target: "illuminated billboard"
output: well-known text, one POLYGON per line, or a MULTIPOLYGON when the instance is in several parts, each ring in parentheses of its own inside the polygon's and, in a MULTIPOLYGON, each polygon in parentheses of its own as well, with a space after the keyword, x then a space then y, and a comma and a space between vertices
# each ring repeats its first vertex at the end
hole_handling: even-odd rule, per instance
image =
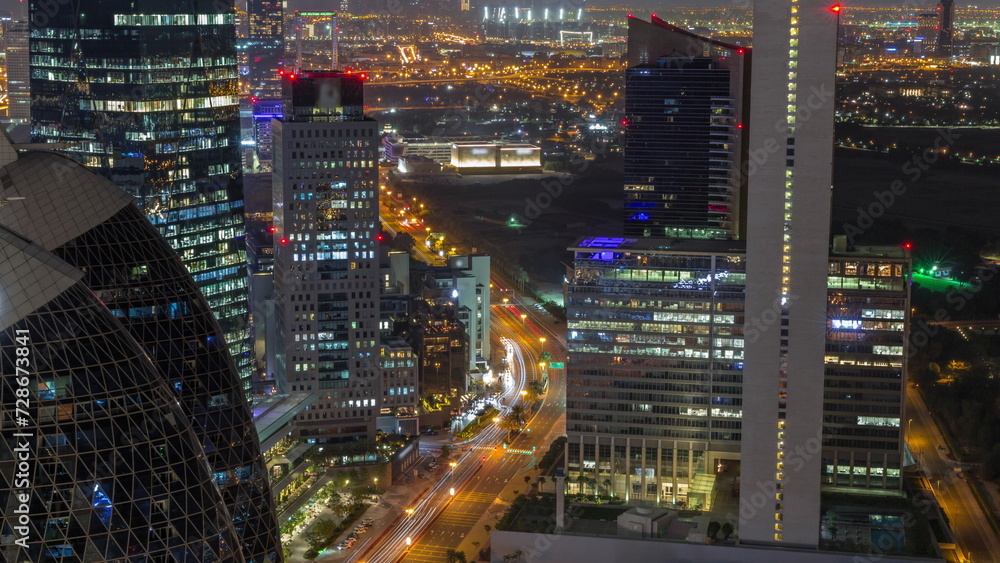
POLYGON ((536 171, 541 169, 541 149, 533 145, 522 143, 489 142, 485 143, 453 143, 451 150, 451 165, 461 171, 474 171, 482 173, 510 173, 516 171, 536 171))

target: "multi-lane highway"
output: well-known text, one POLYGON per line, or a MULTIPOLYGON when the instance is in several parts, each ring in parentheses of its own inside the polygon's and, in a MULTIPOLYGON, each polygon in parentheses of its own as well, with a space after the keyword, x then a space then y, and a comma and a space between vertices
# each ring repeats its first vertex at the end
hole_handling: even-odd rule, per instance
MULTIPOLYGON (((507 450, 487 451, 487 461, 474 481, 458 493, 445 514, 436 520, 420 540, 413 545, 404 558, 405 562, 444 562, 448 549, 458 549, 467 535, 486 518, 503 513, 513 496, 509 491, 512 483, 515 489, 525 492, 529 486, 521 480, 527 472, 533 469, 555 438, 565 432, 564 408, 565 398, 562 370, 547 370, 551 380, 542 405, 527 425, 528 431, 522 433, 512 442, 507 450)), ((525 310, 516 307, 499 305, 493 308, 493 327, 506 341, 515 343, 513 363, 516 367, 513 371, 528 374, 531 379, 540 377, 539 356, 543 349, 548 350, 555 361, 562 361, 563 355, 558 344, 549 344, 551 337, 530 316, 523 321, 520 316, 525 310)))
MULTIPOLYGON (((520 304, 513 295, 502 288, 503 282, 494 275, 491 314, 491 330, 503 343, 506 355, 506 368, 499 376, 506 381, 501 402, 503 412, 522 400, 522 392, 531 380, 548 378, 547 390, 531 415, 525 431, 516 436, 506 449, 502 445, 509 435, 496 425, 492 425, 460 448, 454 448, 458 453, 452 456, 455 465, 446 469, 449 473, 434 486, 387 532, 371 543, 363 546, 350 558, 350 562, 386 563, 407 562, 444 562, 448 549, 458 549, 467 535, 486 518, 502 513, 512 499, 512 488, 527 491, 523 476, 534 468, 555 438, 565 433, 565 388, 563 370, 541 365, 542 353, 547 351, 551 357, 550 362, 563 362, 565 358, 564 336, 539 312, 520 304)), ((440 257, 433 254, 426 245, 428 230, 414 212, 389 207, 388 202, 405 203, 397 196, 396 200, 381 198, 380 217, 384 228, 394 235, 405 232, 413 236, 415 244, 411 254, 429 264, 440 263, 440 257)))
MULTIPOLYGON (((561 370, 547 370, 551 379, 548 391, 523 432, 504 449, 502 443, 508 435, 495 424, 466 444, 471 448, 457 455, 456 465, 414 506, 413 510, 375 543, 365 546, 352 557, 350 561, 383 562, 407 561, 420 562, 446 561, 446 550, 458 548, 466 535, 487 514, 499 514, 512 499, 502 497, 509 484, 531 470, 547 449, 552 440, 563 432, 564 388, 561 381, 561 370)), ((521 400, 521 392, 530 380, 543 377, 539 359, 542 349, 548 350, 556 362, 562 360, 561 347, 547 331, 521 308, 511 305, 497 305, 493 307, 492 326, 504 344, 507 357, 507 370, 500 375, 505 378, 505 390, 501 399, 504 411, 521 400), (530 316, 522 320, 522 313, 530 316)))
POLYGON ((956 470, 958 463, 950 458, 945 442, 915 386, 909 386, 907 393, 907 443, 922 469, 942 509, 950 521, 950 525, 960 552, 965 555, 965 561, 980 562, 995 561, 1000 551, 1000 542, 989 526, 970 488, 970 484, 956 470))

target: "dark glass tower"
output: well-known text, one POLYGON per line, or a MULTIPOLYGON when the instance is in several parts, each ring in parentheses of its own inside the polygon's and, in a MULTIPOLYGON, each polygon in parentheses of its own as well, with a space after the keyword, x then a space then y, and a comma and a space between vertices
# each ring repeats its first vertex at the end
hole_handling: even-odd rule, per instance
POLYGON ((40 247, 0 227, 0 356, 6 371, 0 382, 2 408, 0 454, 0 560, 37 562, 132 561, 243 563, 236 536, 188 417, 184 416, 169 388, 131 335, 81 280, 83 273, 40 247))
POLYGON ((50 13, 46 3, 31 1, 32 21, 46 23, 33 27, 30 42, 31 57, 32 132, 35 142, 67 142, 64 153, 98 171, 137 199, 138 205, 181 257, 212 306, 242 376, 243 392, 251 390, 249 344, 246 323, 247 309, 235 26, 232 1, 83 0, 50 13))
POLYGON ((954 4, 954 0, 941 0, 938 7, 939 15, 939 24, 938 51, 939 55, 951 57, 953 48, 953 32, 954 4))
MULTIPOLYGON (((7 155, 0 171, 4 198, 22 198, 0 208, 0 224, 35 242, 83 272, 83 282, 117 318, 146 353, 192 423, 235 529, 244 560, 256 563, 280 561, 281 554, 271 492, 254 425, 231 358, 209 305, 174 251, 127 194, 99 175, 82 168, 78 163, 55 153, 33 151, 13 156, 13 150, 0 151, 0 156, 7 155)), ((0 145, 11 146, 0 138, 0 145)))
POLYGON ((745 209, 745 132, 741 121, 747 115, 746 72, 750 50, 697 36, 654 17, 651 23, 632 17, 629 21, 629 67, 626 72, 625 197, 625 236, 714 239, 743 238, 745 209))
POLYGON ((247 7, 249 22, 249 39, 247 43, 247 51, 249 62, 249 91, 251 95, 261 99, 279 99, 282 94, 282 85, 279 71, 282 67, 284 51, 283 22, 283 10, 281 0, 248 0, 247 7))

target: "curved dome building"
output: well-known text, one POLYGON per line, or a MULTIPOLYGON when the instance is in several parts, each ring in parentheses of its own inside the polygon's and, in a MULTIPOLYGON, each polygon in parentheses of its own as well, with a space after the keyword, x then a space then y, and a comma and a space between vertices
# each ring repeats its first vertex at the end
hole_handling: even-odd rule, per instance
POLYGON ((129 332, 81 281, 82 273, 36 244, 0 227, 0 353, 5 370, 0 386, 3 414, 0 427, 0 561, 129 561, 243 563, 239 542, 207 466, 205 456, 190 420, 182 411, 169 388, 129 332))
POLYGON ((178 256, 133 202, 133 198, 100 175, 63 156, 51 152, 14 150, 5 135, 0 140, 0 196, 10 202, 0 208, 0 224, 43 247, 82 273, 81 283, 90 289, 144 351, 192 424, 232 523, 238 547, 247 563, 280 562, 281 552, 273 501, 256 430, 232 359, 212 310, 178 256))

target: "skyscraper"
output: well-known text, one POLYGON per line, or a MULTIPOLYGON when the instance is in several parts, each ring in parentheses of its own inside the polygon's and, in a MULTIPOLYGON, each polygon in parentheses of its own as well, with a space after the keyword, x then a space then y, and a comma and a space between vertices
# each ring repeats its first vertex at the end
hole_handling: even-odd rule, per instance
POLYGON ((282 119, 273 120, 274 281, 275 315, 277 322, 277 383, 279 390, 310 391, 320 395, 319 400, 297 419, 300 437, 321 442, 373 438, 380 405, 379 261, 375 239, 379 231, 378 202, 378 123, 363 115, 363 74, 334 71, 310 71, 287 76, 282 119))
POLYGON ((941 0, 938 7, 939 15, 938 55, 949 57, 952 55, 953 43, 954 0, 941 0))
POLYGON ((0 424, 4 431, 0 444, 0 534, 5 538, 0 554, 4 561, 111 561, 116 560, 244 562, 232 524, 214 484, 190 418, 184 415, 167 385, 130 334, 82 280, 84 274, 36 244, 0 226, 0 354, 9 371, 0 384, 4 416, 0 424))
POLYGON ((31 3, 32 20, 45 15, 46 25, 32 29, 32 135, 37 142, 66 142, 64 153, 94 169, 137 198, 140 208, 179 254, 214 310, 242 377, 241 386, 249 394, 251 383, 247 315, 240 139, 234 14, 231 2, 169 2, 146 6, 124 0, 86 1, 75 9, 60 9, 49 15, 40 1, 31 3))
MULTIPOLYGON (((818 544, 823 400, 824 349, 826 344, 827 282, 832 175, 835 59, 837 18, 827 3, 814 0, 757 1, 754 14, 754 65, 751 89, 753 108, 749 124, 751 149, 763 153, 750 177, 747 221, 746 348, 743 389, 743 434, 755 438, 743 441, 741 452, 742 483, 761 485, 769 498, 741 521, 740 539, 742 543, 774 544, 815 548, 818 544)), ((760 487, 743 486, 740 503, 754 507, 760 487)))
POLYGON ((27 21, 19 19, 2 19, 2 42, 5 54, 8 103, 8 120, 15 122, 28 122, 30 115, 31 97, 29 83, 29 25, 27 21))
POLYGON ((653 16, 651 23, 629 16, 628 67, 626 74, 626 110, 624 187, 625 235, 631 237, 707 238, 712 239, 745 238, 746 172, 746 130, 743 125, 749 114, 749 77, 750 49, 706 38, 669 24, 653 16))
POLYGON ((572 477, 588 477, 598 483, 610 482, 610 491, 629 501, 671 503, 706 510, 712 508, 712 493, 718 466, 739 460, 742 409, 744 291, 747 262, 742 241, 637 239, 589 237, 572 246, 575 268, 567 286, 567 472, 572 477))
POLYGON ((904 398, 906 379, 906 347, 910 317, 909 296, 911 268, 908 250, 895 246, 863 246, 848 248, 845 237, 835 237, 829 264, 824 396, 822 471, 821 485, 825 488, 869 489, 883 494, 902 491, 904 398))
POLYGON ((283 8, 281 0, 248 0, 247 7, 249 22, 249 38, 247 48, 249 73, 247 79, 250 86, 250 94, 260 99, 279 99, 283 93, 280 73, 285 49, 283 8))
POLYGON ((0 225, 10 228, 83 272, 81 283, 94 293, 143 350, 193 426, 237 537, 228 546, 242 553, 240 561, 263 563, 280 561, 281 555, 273 502, 258 439, 235 367, 207 302, 177 256, 127 194, 96 173, 87 170, 66 157, 49 152, 31 151, 17 155, 4 134, 0 140, 0 148, 5 156, 0 169, 4 198, 19 198, 0 208, 0 225))

